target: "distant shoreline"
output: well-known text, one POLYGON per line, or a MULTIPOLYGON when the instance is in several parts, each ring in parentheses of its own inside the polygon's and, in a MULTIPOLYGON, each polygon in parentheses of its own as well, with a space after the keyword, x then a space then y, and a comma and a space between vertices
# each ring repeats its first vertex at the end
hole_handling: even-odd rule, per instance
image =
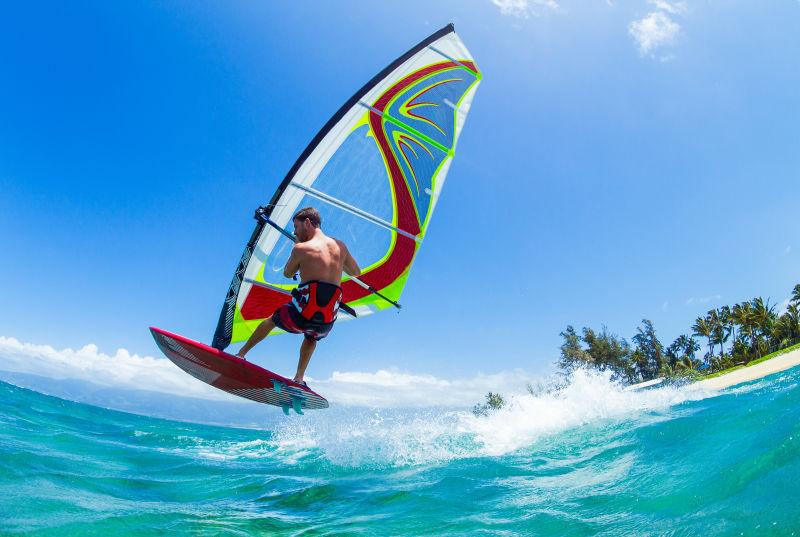
POLYGON ((697 381, 692 385, 702 388, 712 390, 718 390, 723 389, 754 380, 800 365, 800 349, 793 350, 753 365, 743 367, 722 375, 707 379, 697 381))
MULTIPOLYGON (((762 358, 749 365, 740 365, 726 371, 721 371, 713 374, 708 377, 701 377, 690 384, 702 389, 713 390, 720 390, 757 379, 795 367, 800 365, 800 343, 762 358)), ((630 385, 624 388, 624 391, 636 391, 659 385, 669 379, 663 377, 630 385)))

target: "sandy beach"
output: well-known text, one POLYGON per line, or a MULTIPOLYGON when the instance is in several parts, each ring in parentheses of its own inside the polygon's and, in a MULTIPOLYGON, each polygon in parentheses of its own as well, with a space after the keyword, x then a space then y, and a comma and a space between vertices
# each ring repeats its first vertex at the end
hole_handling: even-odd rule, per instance
POLYGON ((742 368, 721 376, 700 381, 694 384, 698 387, 711 390, 717 390, 726 388, 746 382, 754 380, 800 365, 800 348, 755 365, 742 368))

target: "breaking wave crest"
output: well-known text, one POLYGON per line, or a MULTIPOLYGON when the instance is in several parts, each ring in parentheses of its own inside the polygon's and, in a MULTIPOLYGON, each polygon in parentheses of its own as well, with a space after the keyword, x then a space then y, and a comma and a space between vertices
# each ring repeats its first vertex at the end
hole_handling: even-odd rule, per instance
POLYGON ((477 416, 468 410, 438 409, 380 409, 338 408, 282 422, 273 433, 272 442, 284 452, 302 452, 308 455, 315 454, 336 465, 347 466, 399 466, 438 463, 460 458, 505 455, 534 446, 538 441, 580 426, 645 419, 649 422, 663 419, 670 408, 686 401, 703 398, 709 394, 686 387, 669 386, 644 391, 626 391, 605 373, 577 370, 563 386, 546 389, 535 395, 528 393, 512 395, 505 406, 484 416, 477 416))

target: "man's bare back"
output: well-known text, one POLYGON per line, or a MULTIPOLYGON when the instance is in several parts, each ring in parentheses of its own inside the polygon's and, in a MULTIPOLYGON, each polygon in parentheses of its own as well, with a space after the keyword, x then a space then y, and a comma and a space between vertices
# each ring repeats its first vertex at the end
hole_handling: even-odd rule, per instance
POLYGON ((352 275, 358 275, 360 271, 354 259, 343 242, 331 237, 326 236, 320 228, 315 228, 313 236, 308 240, 296 243, 287 262, 284 272, 285 276, 290 277, 299 271, 301 282, 318 281, 340 284, 343 270, 352 275))

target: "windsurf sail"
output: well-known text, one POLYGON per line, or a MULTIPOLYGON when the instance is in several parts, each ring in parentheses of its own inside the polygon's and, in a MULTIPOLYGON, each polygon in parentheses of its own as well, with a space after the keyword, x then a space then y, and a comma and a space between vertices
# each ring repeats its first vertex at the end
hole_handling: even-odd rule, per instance
POLYGON ((298 283, 284 277, 282 270, 292 248, 291 219, 298 209, 312 205, 320 211, 324 233, 344 241, 363 270, 359 279, 345 277, 342 282, 343 300, 359 317, 398 306, 413 260, 420 249, 455 152, 457 142, 482 74, 451 24, 429 36, 377 74, 338 110, 300 155, 266 206, 259 208, 255 216, 258 221, 236 269, 222 309, 212 346, 223 351, 230 343, 246 340, 260 323, 288 300, 289 291, 298 283))

